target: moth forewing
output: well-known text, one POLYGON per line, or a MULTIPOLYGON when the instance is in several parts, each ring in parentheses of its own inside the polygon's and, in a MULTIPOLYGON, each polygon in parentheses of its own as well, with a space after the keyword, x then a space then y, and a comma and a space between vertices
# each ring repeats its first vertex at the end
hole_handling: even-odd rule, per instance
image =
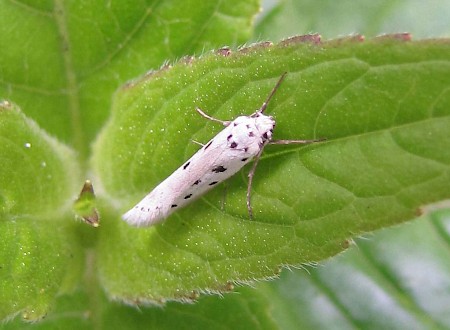
POLYGON ((123 219, 134 226, 146 226, 159 223, 172 213, 200 196, 237 172, 258 153, 261 138, 256 134, 242 134, 243 126, 248 130, 256 133, 255 121, 243 116, 238 117, 201 148, 188 160, 146 196, 133 208, 123 215, 123 219))

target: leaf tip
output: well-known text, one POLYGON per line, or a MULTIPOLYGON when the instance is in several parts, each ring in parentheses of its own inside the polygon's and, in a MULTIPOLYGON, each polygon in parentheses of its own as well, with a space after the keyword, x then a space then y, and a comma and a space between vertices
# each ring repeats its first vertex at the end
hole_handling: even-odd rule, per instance
POLYGON ((99 227, 100 221, 100 217, 96 207, 96 197, 94 191, 92 182, 90 180, 86 180, 83 186, 78 198, 74 203, 73 208, 76 215, 79 218, 85 223, 90 225, 95 228, 99 227))

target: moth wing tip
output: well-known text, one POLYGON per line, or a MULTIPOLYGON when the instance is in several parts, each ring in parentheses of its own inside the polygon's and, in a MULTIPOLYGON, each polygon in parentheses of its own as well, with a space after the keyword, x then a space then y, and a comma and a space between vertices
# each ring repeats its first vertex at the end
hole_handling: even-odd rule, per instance
POLYGON ((123 220, 130 225, 136 227, 145 227, 154 225, 162 221, 163 220, 162 218, 150 213, 142 211, 138 208, 134 207, 125 213, 121 216, 122 220, 123 220))
POLYGON ((145 226, 145 217, 143 216, 143 212, 139 211, 134 208, 132 208, 121 216, 122 220, 123 220, 129 224, 129 225, 137 227, 145 226))

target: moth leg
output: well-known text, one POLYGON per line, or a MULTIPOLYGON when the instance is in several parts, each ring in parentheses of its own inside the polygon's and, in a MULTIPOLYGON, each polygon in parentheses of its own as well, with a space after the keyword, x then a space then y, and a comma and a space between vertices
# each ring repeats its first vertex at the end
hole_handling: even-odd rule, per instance
POLYGON ((210 116, 201 110, 200 108, 196 107, 196 111, 203 117, 207 119, 212 121, 221 123, 222 125, 227 126, 230 124, 230 121, 224 121, 210 116))
POLYGON ((267 144, 276 144, 280 145, 295 144, 306 144, 319 142, 327 140, 324 138, 320 138, 322 139, 303 140, 277 140, 271 141, 267 144))
POLYGON ((191 142, 198 145, 202 147, 205 145, 203 144, 202 143, 192 139, 190 139, 191 142))
POLYGON ((252 167, 248 175, 249 181, 248 180, 247 195, 247 206, 250 219, 254 218, 253 217, 253 214, 251 204, 251 190, 254 174, 261 155, 264 148, 262 147, 254 158, 253 166, 252 167))

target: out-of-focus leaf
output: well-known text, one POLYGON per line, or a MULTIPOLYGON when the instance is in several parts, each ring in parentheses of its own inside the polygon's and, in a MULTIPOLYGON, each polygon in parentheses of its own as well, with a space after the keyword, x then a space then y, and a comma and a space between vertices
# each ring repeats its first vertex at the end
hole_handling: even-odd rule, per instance
POLYGON ((310 0, 279 0, 275 6, 263 16, 257 24, 254 36, 256 40, 276 40, 294 35, 309 33, 318 33, 328 39, 355 34, 363 34, 370 37, 382 34, 408 32, 413 34, 414 38, 446 37, 450 36, 450 2, 438 0, 425 1, 417 0, 389 0, 367 1, 339 0, 341 1, 327 0, 318 1, 310 0))

